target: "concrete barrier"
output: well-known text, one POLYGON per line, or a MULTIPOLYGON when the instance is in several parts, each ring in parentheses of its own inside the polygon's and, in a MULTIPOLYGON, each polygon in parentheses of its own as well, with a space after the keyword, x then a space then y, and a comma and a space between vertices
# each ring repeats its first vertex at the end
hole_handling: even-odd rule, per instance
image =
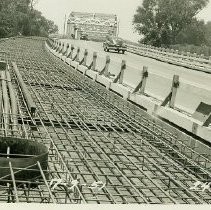
MULTIPOLYGON (((198 106, 200 102, 211 104, 211 89, 206 88, 195 84, 191 84, 186 81, 180 79, 175 74, 174 79, 177 78, 177 83, 172 79, 149 72, 146 66, 142 69, 140 66, 140 70, 128 66, 124 60, 121 65, 113 60, 109 61, 109 65, 105 63, 107 58, 103 58, 94 53, 88 53, 86 59, 87 65, 83 65, 82 59, 84 58, 84 52, 79 51, 74 48, 72 59, 66 57, 66 63, 72 66, 75 70, 80 72, 84 75, 103 85, 109 90, 115 92, 126 100, 128 100, 142 107, 150 114, 166 120, 210 142, 211 142, 211 127, 207 126, 202 126, 202 122, 195 120, 191 116, 198 106), (106 76, 104 70, 107 66, 106 76), (113 77, 110 75, 112 74, 116 75, 113 77)), ((60 58, 60 55, 57 51, 62 49, 53 50, 46 44, 47 49, 56 56, 60 58)), ((56 43, 54 48, 58 47, 56 43)))
POLYGON ((191 84, 186 81, 182 81, 181 79, 180 84, 180 88, 179 86, 178 90, 175 103, 176 103, 176 107, 185 111, 191 114, 194 112, 200 103, 201 102, 211 104, 211 88, 209 89, 202 86, 191 84))

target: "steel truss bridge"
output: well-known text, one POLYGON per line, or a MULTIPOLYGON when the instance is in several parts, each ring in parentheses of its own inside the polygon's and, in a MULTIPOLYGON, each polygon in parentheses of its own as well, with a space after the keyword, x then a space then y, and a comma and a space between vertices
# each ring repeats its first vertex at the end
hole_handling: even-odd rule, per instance
MULTIPOLYGON (((0 170, 8 169, 8 174, 0 177, 0 202, 53 203, 101 203, 105 204, 109 203, 164 204, 211 204, 211 192, 210 188, 203 190, 192 189, 197 181, 204 183, 211 183, 211 164, 210 157, 206 154, 196 152, 194 145, 195 139, 179 131, 175 132, 169 131, 168 127, 164 122, 156 123, 154 119, 138 107, 114 93, 107 90, 102 86, 74 70, 63 62, 47 52, 44 39, 38 38, 13 38, 0 43, 1 60, 7 63, 6 70, 1 70, 1 104, 2 105, 0 139, 23 139, 43 144, 49 148, 48 158, 46 162, 46 168, 37 160, 32 167, 18 167, 11 163, 12 154, 1 148, 0 162, 6 156, 9 164, 4 166, 0 165, 0 170), (19 172, 36 173, 36 176, 19 179, 19 172), (52 180, 57 180, 57 186, 52 187, 52 180), (102 183, 101 188, 96 183, 102 183)), ((28 158, 30 154, 20 153, 16 157, 28 158)))

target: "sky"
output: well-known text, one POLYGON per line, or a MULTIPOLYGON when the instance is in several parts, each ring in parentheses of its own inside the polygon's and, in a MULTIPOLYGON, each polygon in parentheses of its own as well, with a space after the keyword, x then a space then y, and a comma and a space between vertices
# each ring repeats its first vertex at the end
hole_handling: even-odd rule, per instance
MULTIPOLYGON (((59 29, 59 33, 63 33, 65 15, 69 15, 72 11, 79 12, 86 12, 101 13, 116 14, 120 20, 119 27, 119 36, 126 39, 133 41, 138 41, 141 36, 135 33, 132 25, 133 16, 135 13, 138 6, 141 6, 143 0, 37 0, 35 7, 37 10, 41 11, 44 16, 48 19, 52 20, 58 25, 59 29)), ((198 18, 207 21, 211 21, 211 0, 210 2, 206 8, 205 8, 199 13, 198 18)))

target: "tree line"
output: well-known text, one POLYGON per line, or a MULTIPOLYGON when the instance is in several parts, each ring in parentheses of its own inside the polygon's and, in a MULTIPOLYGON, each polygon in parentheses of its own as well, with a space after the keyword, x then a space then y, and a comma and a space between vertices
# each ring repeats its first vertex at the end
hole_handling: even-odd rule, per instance
POLYGON ((206 7, 210 0, 143 0, 142 5, 138 7, 134 16, 133 20, 133 24, 135 29, 141 36, 140 43, 148 44, 159 47, 162 46, 167 47, 180 44, 183 45, 207 46, 211 46, 211 22, 206 23, 202 20, 197 20, 197 15, 202 9, 206 7))
POLYGON ((56 33, 58 30, 58 26, 55 25, 53 21, 46 19, 43 15, 42 17, 42 13, 34 9, 35 0, 0 0, 0 38, 15 36, 19 35, 28 36, 43 36, 45 37, 52 33, 56 33))

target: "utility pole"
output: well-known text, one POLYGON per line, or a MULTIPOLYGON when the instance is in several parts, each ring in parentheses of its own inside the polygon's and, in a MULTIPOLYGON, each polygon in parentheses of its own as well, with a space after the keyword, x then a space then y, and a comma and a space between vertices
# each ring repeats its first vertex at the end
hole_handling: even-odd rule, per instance
POLYGON ((66 23, 66 14, 65 14, 64 27, 63 36, 65 36, 66 23))
POLYGON ((118 18, 117 20, 117 31, 116 35, 118 38, 119 34, 119 24, 120 22, 118 18))

